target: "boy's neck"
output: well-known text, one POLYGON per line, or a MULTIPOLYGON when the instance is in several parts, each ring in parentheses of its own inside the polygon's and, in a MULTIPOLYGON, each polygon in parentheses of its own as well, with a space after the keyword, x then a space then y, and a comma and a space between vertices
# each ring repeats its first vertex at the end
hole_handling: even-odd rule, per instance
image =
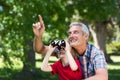
POLYGON ((64 66, 68 66, 69 64, 68 59, 64 58, 62 60, 62 65, 64 66))

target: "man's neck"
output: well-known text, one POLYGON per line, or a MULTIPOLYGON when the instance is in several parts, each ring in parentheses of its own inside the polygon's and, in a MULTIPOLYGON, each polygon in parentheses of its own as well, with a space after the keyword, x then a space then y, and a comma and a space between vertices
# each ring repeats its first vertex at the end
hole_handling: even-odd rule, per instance
POLYGON ((85 51, 86 51, 87 45, 86 44, 84 45, 80 45, 75 48, 75 49, 78 53, 80 55, 84 55, 85 51))

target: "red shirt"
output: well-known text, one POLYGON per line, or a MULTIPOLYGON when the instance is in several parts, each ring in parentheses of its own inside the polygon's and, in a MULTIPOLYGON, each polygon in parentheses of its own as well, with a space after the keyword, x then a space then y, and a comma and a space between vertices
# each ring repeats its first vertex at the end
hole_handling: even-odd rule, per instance
POLYGON ((72 71, 69 65, 64 67, 63 66, 61 62, 62 61, 58 61, 51 65, 52 69, 52 72, 51 72, 54 76, 54 74, 58 74, 58 75, 60 79, 61 80, 82 80, 82 69, 81 71, 79 60, 76 59, 75 61, 78 66, 78 69, 76 71, 72 71))

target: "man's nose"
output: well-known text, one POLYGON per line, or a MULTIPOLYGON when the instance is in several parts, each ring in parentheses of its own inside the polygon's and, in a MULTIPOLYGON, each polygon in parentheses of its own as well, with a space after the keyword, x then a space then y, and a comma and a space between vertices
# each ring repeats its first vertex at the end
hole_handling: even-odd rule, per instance
POLYGON ((73 37, 74 35, 72 32, 69 36, 69 37, 73 37))

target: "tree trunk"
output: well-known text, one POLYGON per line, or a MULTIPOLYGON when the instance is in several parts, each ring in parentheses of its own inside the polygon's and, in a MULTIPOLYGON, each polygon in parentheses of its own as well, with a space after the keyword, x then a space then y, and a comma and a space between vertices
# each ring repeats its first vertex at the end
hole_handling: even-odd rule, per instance
POLYGON ((91 27, 90 26, 90 30, 92 34, 94 42, 94 45, 102 51, 104 52, 106 60, 109 64, 110 63, 113 61, 109 58, 111 57, 107 54, 106 47, 106 34, 107 36, 106 29, 107 31, 106 27, 106 23, 102 22, 103 23, 95 23, 95 26, 91 27))
POLYGON ((31 71, 31 69, 35 67, 35 53, 33 49, 33 44, 31 40, 29 40, 28 42, 27 40, 25 47, 24 45, 24 50, 25 60, 23 64, 23 71, 27 72, 31 71))
POLYGON ((33 44, 31 40, 28 41, 27 40, 24 46, 24 52, 23 63, 23 67, 22 71, 15 76, 15 80, 20 80, 21 78, 25 80, 35 79, 34 78, 34 77, 36 73, 35 69, 34 71, 35 67, 35 53, 33 49, 33 44))
POLYGON ((118 27, 117 25, 116 30, 116 34, 117 34, 116 38, 116 42, 120 41, 120 34, 119 36, 120 32, 120 26, 118 27))

